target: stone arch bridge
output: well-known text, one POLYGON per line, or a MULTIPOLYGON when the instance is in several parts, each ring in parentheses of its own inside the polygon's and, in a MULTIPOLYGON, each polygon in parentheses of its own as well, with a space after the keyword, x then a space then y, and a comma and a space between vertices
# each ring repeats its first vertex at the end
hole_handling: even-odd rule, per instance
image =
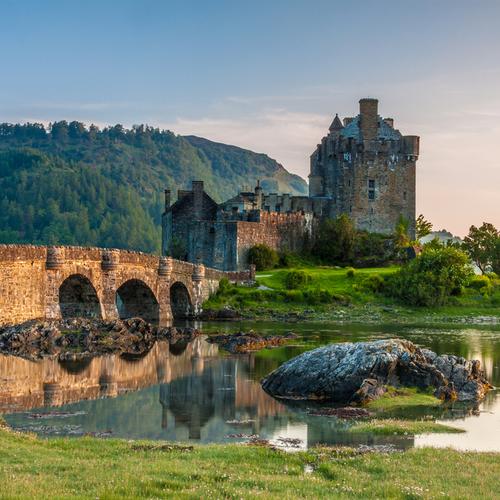
POLYGON ((200 312, 203 301, 218 289, 219 280, 224 277, 235 283, 254 280, 254 271, 225 272, 186 262, 133 251, 80 247, 17 245, 0 245, 0 325, 20 322, 32 319, 56 319, 79 316, 101 318, 107 320, 137 316, 153 322, 164 324, 174 319, 194 316, 200 312))

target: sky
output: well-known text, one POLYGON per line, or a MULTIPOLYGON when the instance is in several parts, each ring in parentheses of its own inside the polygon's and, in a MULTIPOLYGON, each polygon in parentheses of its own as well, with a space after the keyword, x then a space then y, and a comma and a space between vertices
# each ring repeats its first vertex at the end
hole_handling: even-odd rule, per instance
POLYGON ((380 115, 395 118, 395 126, 405 135, 421 135, 421 153, 417 166, 417 213, 423 213, 436 227, 463 236, 470 226, 487 221, 500 226, 500 0, 363 0, 210 0, 82 0, 78 1, 0 0, 0 122, 48 122, 64 119, 104 125, 119 123, 128 126, 145 123, 183 134, 192 134, 265 153, 292 171, 307 179, 310 155, 325 134, 334 115, 351 116, 358 114, 358 100, 363 97, 378 97, 380 115))

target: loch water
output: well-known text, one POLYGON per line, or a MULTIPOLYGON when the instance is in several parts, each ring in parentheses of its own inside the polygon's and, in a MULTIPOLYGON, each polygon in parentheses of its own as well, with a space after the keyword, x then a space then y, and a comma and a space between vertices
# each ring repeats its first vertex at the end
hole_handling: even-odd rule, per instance
POLYGON ((317 444, 387 446, 404 449, 414 446, 450 446, 458 449, 500 451, 500 391, 493 390, 479 405, 452 404, 438 408, 420 408, 390 413, 384 416, 413 419, 435 417, 440 421, 467 431, 460 434, 435 434, 412 436, 392 436, 358 435, 346 432, 350 422, 331 417, 310 415, 313 404, 286 404, 269 396, 261 389, 260 380, 283 362, 307 350, 332 342, 362 341, 389 338, 403 338, 441 354, 447 353, 480 360, 490 383, 500 388, 500 325, 467 327, 459 326, 434 327, 373 324, 345 325, 321 322, 286 323, 245 321, 240 323, 198 323, 204 334, 253 330, 265 334, 278 334, 293 330, 299 337, 290 345, 247 354, 233 355, 224 352, 201 336, 188 343, 157 342, 150 351, 141 356, 107 355, 76 363, 47 359, 36 362, 0 354, 0 413, 11 427, 45 436, 76 436, 89 435, 199 443, 246 442, 254 436, 279 444, 292 442, 294 446, 301 448, 317 444))

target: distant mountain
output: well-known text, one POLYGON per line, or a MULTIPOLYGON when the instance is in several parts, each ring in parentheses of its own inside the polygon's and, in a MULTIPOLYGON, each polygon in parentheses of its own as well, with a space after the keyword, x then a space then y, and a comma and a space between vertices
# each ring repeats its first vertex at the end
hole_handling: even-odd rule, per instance
POLYGON ((128 130, 119 125, 101 130, 93 126, 86 128, 81 122, 54 122, 48 131, 40 124, 13 125, 0 123, 0 243, 74 244, 128 248, 152 252, 160 249, 160 217, 163 207, 163 189, 168 187, 173 191, 188 188, 192 180, 205 180, 206 190, 219 202, 233 195, 243 186, 252 186, 260 178, 265 190, 303 194, 307 193, 307 185, 303 179, 286 171, 281 165, 266 155, 192 136, 182 137, 169 132, 141 125, 128 130))
MULTIPOLYGON (((296 195, 308 195, 308 186, 300 176, 290 173, 280 164, 265 154, 258 153, 235 146, 215 142, 195 136, 183 136, 189 143, 204 153, 205 157, 210 163, 215 175, 222 179, 231 179, 231 182, 236 182, 239 188, 245 187, 253 189, 257 180, 261 180, 261 185, 266 192, 290 193, 296 195)), ((230 192, 226 193, 224 198, 232 197, 236 192, 232 187, 230 192)))

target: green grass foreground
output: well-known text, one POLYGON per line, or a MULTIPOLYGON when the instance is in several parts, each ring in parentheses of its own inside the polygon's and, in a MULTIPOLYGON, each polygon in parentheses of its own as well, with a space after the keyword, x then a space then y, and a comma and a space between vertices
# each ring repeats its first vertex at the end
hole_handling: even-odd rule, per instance
POLYGON ((437 398, 430 392, 421 391, 416 388, 396 388, 389 386, 386 393, 377 399, 368 403, 367 407, 376 410, 389 410, 401 408, 416 407, 422 406, 429 407, 438 406, 442 404, 442 401, 437 398))
POLYGON ((263 447, 236 445, 195 446, 191 451, 167 447, 157 442, 140 443, 114 439, 78 438, 41 439, 7 430, 0 430, 0 497, 48 497, 115 498, 119 497, 232 498, 318 498, 322 497, 349 498, 433 498, 438 497, 461 498, 495 498, 500 490, 500 453, 465 453, 448 450, 418 449, 393 453, 362 453, 348 449, 315 448, 307 452, 287 453, 263 447))
POLYGON ((323 266, 301 266, 296 268, 275 269, 258 273, 256 287, 240 286, 230 286, 216 293, 204 304, 204 308, 216 310, 229 306, 240 312, 242 316, 251 319, 294 319, 325 320, 332 321, 405 323, 444 324, 455 322, 466 324, 498 322, 500 317, 500 285, 496 287, 489 297, 472 288, 467 288, 461 297, 451 297, 449 305, 437 307, 412 307, 403 305, 392 299, 372 290, 373 281, 398 271, 398 266, 356 269, 350 276, 347 268, 323 266), (287 290, 285 283, 287 274, 294 270, 304 271, 310 278, 309 282, 294 290, 287 290))

